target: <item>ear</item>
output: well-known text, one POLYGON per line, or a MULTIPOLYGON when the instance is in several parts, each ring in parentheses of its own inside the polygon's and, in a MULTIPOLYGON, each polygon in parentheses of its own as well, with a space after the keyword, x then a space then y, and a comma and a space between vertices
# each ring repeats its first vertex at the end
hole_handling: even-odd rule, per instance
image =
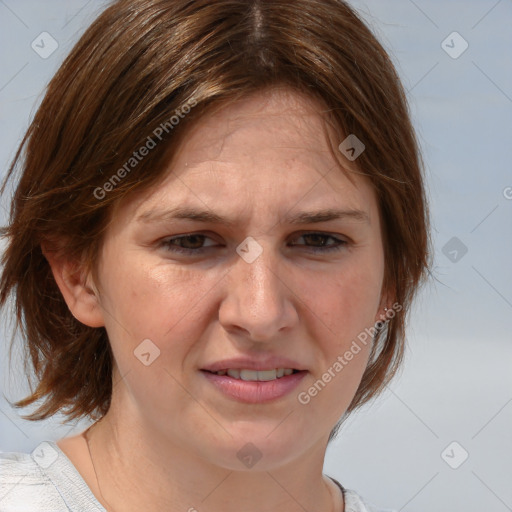
POLYGON ((75 318, 82 323, 90 327, 101 327, 105 325, 99 299, 99 294, 94 284, 90 275, 86 275, 80 263, 75 261, 69 261, 55 251, 51 251, 46 247, 42 246, 42 251, 50 266, 55 280, 70 311, 75 318))

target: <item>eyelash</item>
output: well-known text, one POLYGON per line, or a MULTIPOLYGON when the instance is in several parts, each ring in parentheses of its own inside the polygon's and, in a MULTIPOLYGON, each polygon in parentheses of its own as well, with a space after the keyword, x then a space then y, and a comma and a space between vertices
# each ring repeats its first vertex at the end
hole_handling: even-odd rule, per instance
MULTIPOLYGON (((169 251, 183 254, 196 255, 204 253, 205 251, 215 246, 200 247, 195 249, 181 247, 173 244, 173 242, 198 238, 203 240, 211 238, 203 234, 188 234, 174 237, 164 240, 161 244, 169 251)), ((341 250, 348 242, 329 234, 318 232, 309 232, 301 234, 299 238, 314 235, 312 236, 322 237, 324 243, 327 239, 331 239, 335 241, 335 245, 323 246, 308 246, 311 251, 315 253, 327 253, 341 250)))

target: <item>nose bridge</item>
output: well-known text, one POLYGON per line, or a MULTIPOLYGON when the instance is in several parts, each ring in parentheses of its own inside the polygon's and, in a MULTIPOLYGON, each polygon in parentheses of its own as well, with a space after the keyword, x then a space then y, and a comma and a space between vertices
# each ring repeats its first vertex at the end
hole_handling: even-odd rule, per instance
POLYGON ((278 302, 279 297, 281 290, 276 258, 271 249, 266 247, 256 259, 249 263, 244 260, 238 262, 238 266, 239 272, 243 274, 243 280, 252 298, 254 305, 266 305, 270 306, 270 302, 278 302))
POLYGON ((291 325, 296 317, 287 288, 283 283, 279 274, 282 267, 279 263, 279 257, 269 243, 258 242, 258 246, 254 244, 247 247, 247 251, 243 252, 243 246, 237 250, 240 256, 235 262, 230 274, 230 278, 225 301, 221 309, 220 317, 226 328, 235 326, 244 330, 252 339, 261 341, 270 339, 282 329, 291 325), (251 255, 251 250, 260 253, 251 255))
POLYGON ((239 290, 239 300, 243 301, 249 305, 254 314, 262 315, 266 313, 269 314, 275 311, 282 299, 282 292, 278 275, 277 260, 269 243, 265 244, 262 241, 258 242, 252 242, 249 246, 249 252, 258 251, 249 258, 244 258, 243 253, 236 265, 236 273, 238 278, 242 284, 242 289, 239 290))

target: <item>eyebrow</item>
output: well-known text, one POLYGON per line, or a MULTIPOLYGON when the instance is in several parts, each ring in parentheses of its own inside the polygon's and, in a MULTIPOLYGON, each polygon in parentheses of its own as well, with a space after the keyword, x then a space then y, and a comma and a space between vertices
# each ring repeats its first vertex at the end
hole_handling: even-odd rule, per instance
MULTIPOLYGON (((147 211, 138 216, 136 221, 143 223, 154 223, 182 219, 207 223, 222 224, 231 227, 235 225, 235 221, 229 219, 221 216, 211 211, 187 207, 177 207, 166 211, 152 210, 147 211)), ((325 209, 316 211, 307 211, 286 215, 282 222, 294 225, 319 223, 333 220, 346 219, 362 222, 370 224, 370 220, 368 215, 365 211, 354 209, 325 209)))

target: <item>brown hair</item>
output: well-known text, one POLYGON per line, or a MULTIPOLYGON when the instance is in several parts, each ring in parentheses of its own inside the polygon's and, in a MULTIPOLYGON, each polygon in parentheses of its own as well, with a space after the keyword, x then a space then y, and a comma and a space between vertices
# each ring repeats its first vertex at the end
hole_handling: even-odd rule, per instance
POLYGON ((357 168, 372 181, 381 213, 385 261, 384 289, 390 289, 402 309, 376 336, 365 373, 347 414, 378 394, 398 370, 404 354, 406 313, 429 267, 428 217, 419 149, 409 117, 405 93, 387 53, 355 12, 341 0, 118 0, 108 7, 83 35, 48 86, 46 94, 16 154, 1 191, 20 166, 22 171, 12 202, 10 222, 0 233, 8 239, 0 285, 0 307, 14 294, 15 322, 26 340, 25 371, 31 364, 37 378, 37 389, 13 405, 23 408, 43 398, 38 410, 23 418, 40 421, 62 410, 69 419, 103 417, 111 403, 113 361, 106 329, 84 326, 72 316, 58 288, 41 249, 42 243, 95 273, 95 262, 113 209, 132 195, 148 189, 164 176, 165 164, 189 126, 211 108, 272 86, 287 86, 318 100, 325 108, 323 115, 340 136, 336 146, 349 134, 355 134, 367 147, 357 160, 357 168), (149 146, 149 138, 157 144, 142 159, 131 160, 140 147, 149 146))

